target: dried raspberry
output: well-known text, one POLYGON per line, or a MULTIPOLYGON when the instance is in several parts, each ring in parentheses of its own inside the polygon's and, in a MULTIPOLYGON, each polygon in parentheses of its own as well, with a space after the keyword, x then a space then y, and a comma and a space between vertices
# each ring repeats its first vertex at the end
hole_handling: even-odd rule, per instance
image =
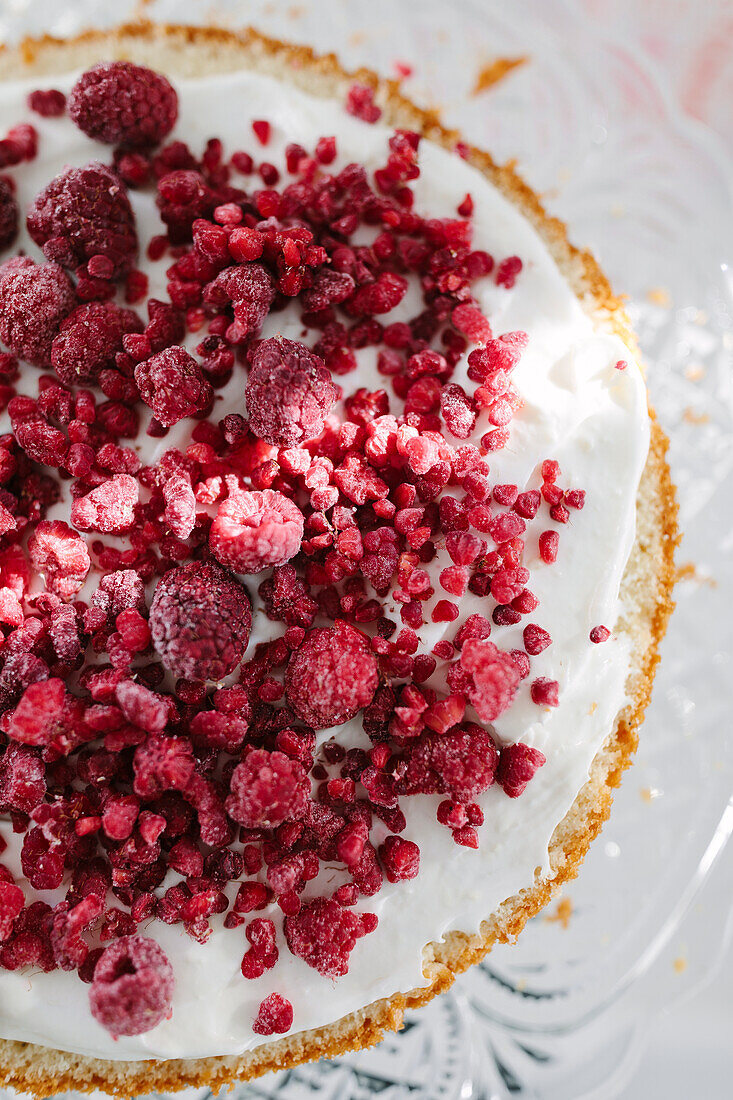
POLYGON ((12 882, 4 881, 0 876, 0 943, 8 940, 12 933, 15 921, 24 907, 25 901, 23 890, 12 882))
POLYGON ((135 776, 134 781, 134 791, 140 798, 151 799, 167 791, 186 791, 195 771, 195 761, 190 741, 183 738, 154 735, 148 737, 145 742, 136 749, 133 764, 135 776))
POLYGON ((140 936, 124 936, 112 942, 104 951, 96 965, 89 995, 92 1016, 116 1038, 121 1035, 137 1035, 151 1030, 171 1014, 174 975, 170 962, 161 947, 152 939, 140 936))
POLYGON ((531 698, 534 703, 541 706, 548 706, 555 707, 559 705, 559 686, 558 682, 544 677, 540 677, 532 682, 530 689, 531 698))
POLYGON ((179 538, 188 538, 194 529, 196 518, 196 498, 189 479, 180 474, 173 474, 163 487, 163 494, 165 502, 164 519, 172 533, 179 538))
POLYGON ((151 606, 149 623, 154 645, 166 667, 177 675, 187 679, 218 680, 231 673, 241 661, 248 643, 251 625, 251 608, 245 589, 232 577, 216 565, 192 562, 168 572, 158 583, 151 606))
POLYGON ((349 720, 370 703, 378 683, 377 662, 366 640, 358 631, 340 620, 333 628, 317 628, 310 631, 288 665, 285 681, 287 703, 301 720, 314 729, 325 729, 349 720))
POLYGON ((355 315, 365 315, 369 316, 387 313, 396 307, 403 299, 408 289, 408 282, 404 277, 390 272, 385 272, 378 276, 375 282, 366 284, 359 288, 349 302, 349 311, 355 315))
POLYGON ((204 290, 204 302, 220 310, 231 304, 238 332, 235 343, 243 340, 245 336, 258 333, 275 297, 275 286, 273 278, 265 267, 257 263, 246 263, 224 269, 204 290))
POLYGON ((546 758, 540 750, 521 743, 516 743, 502 747, 499 763, 496 774, 496 779, 508 796, 514 799, 522 794, 535 772, 546 763, 546 758))
POLYGON ((77 594, 82 586, 91 566, 91 561, 85 541, 63 521, 52 521, 42 520, 36 527, 28 542, 28 552, 36 571, 44 576, 47 589, 64 600, 70 599, 77 594))
POLYGON ((346 111, 368 123, 375 123, 381 117, 382 111, 374 101, 374 91, 371 86, 358 83, 354 83, 348 90, 346 105, 346 111))
POLYGON ((397 836, 388 836, 378 850, 388 881, 393 883, 399 881, 415 878, 419 872, 420 860, 420 851, 417 844, 397 836))
POLYGON ((0 805, 29 814, 43 799, 46 791, 45 768, 40 758, 33 749, 22 744, 10 742, 0 762, 0 805))
POLYGON ((606 641, 610 636, 610 631, 603 624, 592 628, 589 634, 590 641, 595 644, 598 644, 606 641))
POLYGON ((442 735, 424 734, 408 748, 406 755, 407 770, 398 784, 400 794, 427 793, 449 794, 456 802, 467 802, 492 786, 499 758, 499 754, 490 735, 478 725, 470 723, 451 732, 442 735))
POLYGON ((271 993, 260 1004, 257 1015, 252 1025, 252 1030, 257 1034, 265 1036, 276 1034, 284 1034, 291 1028, 293 1021, 293 1008, 289 1001, 277 993, 271 993))
POLYGON ((50 932, 50 941, 56 963, 63 970, 76 970, 83 964, 89 953, 89 947, 81 937, 81 932, 90 926, 102 913, 105 907, 105 899, 91 892, 70 910, 68 901, 63 901, 56 906, 50 932))
POLYGON ((144 67, 125 61, 100 63, 87 70, 74 84, 68 99, 69 116, 89 138, 109 144, 133 147, 144 147, 158 144, 173 129, 178 113, 178 99, 174 88, 164 76, 144 67))
POLYGON ((461 386, 454 383, 449 383, 443 387, 440 396, 441 412, 447 428, 455 438, 466 439, 471 435, 476 421, 477 414, 470 400, 461 386))
POLYGON ((13 354, 36 366, 45 367, 50 366, 52 342, 61 323, 77 303, 73 286, 63 269, 54 263, 36 264, 27 257, 16 257, 0 265, 0 337, 13 354))
POLYGON ((147 688, 142 684, 129 680, 124 680, 117 685, 115 694, 116 700, 125 718, 132 724, 150 733, 160 733, 164 729, 168 719, 168 707, 164 699, 147 688))
POLYGON ((188 169, 170 172, 159 180, 157 202, 161 217, 167 228, 170 242, 175 245, 192 240, 192 226, 197 219, 208 217, 212 212, 216 202, 214 195, 199 172, 188 169))
POLYGON ((540 555, 543 561, 549 564, 556 562, 559 542, 559 536, 557 532, 553 531, 543 531, 539 537, 539 547, 540 555))
POLYGON ((90 302, 79 306, 62 322, 58 335, 54 338, 51 349, 51 364, 62 383, 68 386, 94 382, 105 368, 113 366, 115 353, 122 350, 122 338, 125 334, 143 332, 143 323, 134 311, 120 308, 111 303, 90 302))
POLYGON ((307 586, 298 578, 295 567, 288 565, 274 567, 271 577, 259 586, 258 590, 268 618, 282 621, 290 627, 308 628, 312 625, 318 610, 318 604, 310 595, 307 586))
POLYGON ((120 613, 130 609, 144 610, 146 607, 144 586, 138 574, 132 570, 119 570, 102 577, 97 590, 92 596, 91 607, 103 613, 109 626, 113 624, 120 613))
POLYGON ((300 548, 304 529, 304 517, 295 503, 281 493, 268 489, 262 491, 237 491, 221 504, 210 529, 209 544, 212 553, 221 563, 240 573, 258 573, 270 566, 283 565, 297 554, 300 548))
POLYGON ((74 500, 71 507, 71 523, 81 530, 94 530, 104 533, 119 533, 128 529, 132 526, 135 516, 135 508, 139 498, 139 483, 130 475, 120 474, 103 483, 84 496, 74 500))
POLYGON ((10 246, 17 236, 19 220, 19 208, 12 191, 8 184, 0 177, 0 251, 10 246))
POLYGON ((287 821, 298 821, 304 816, 310 793, 310 782, 303 766, 279 751, 269 752, 263 749, 253 749, 234 770, 231 780, 231 792, 226 801, 226 810, 232 819, 247 828, 273 828, 287 821))
POLYGON ((205 410, 211 401, 213 392, 210 383, 205 380, 200 365, 183 347, 170 347, 136 366, 135 377, 143 401, 151 407, 157 420, 166 427, 170 427, 182 419, 205 410))
POLYGON ((489 640, 470 638, 462 645, 459 668, 453 665, 448 674, 448 682, 452 689, 459 692, 464 685, 469 699, 482 721, 493 722, 511 705, 519 683, 520 677, 515 663, 509 654, 501 651, 489 640))
POLYGON ((36 197, 27 215, 27 226, 32 239, 42 248, 46 258, 68 268, 75 268, 97 257, 102 257, 111 264, 108 278, 118 278, 129 271, 137 254, 138 246, 134 215, 124 185, 112 171, 99 162, 92 162, 83 168, 69 168, 53 179, 36 197))
POLYGON ((61 91, 54 89, 43 90, 37 89, 29 94, 27 103, 30 109, 43 117, 60 117, 66 111, 66 96, 61 91))
POLYGON ((65 686, 62 680, 54 678, 30 684, 25 690, 11 717, 6 733, 14 741, 33 746, 50 744, 56 735, 63 711, 66 698, 65 686))
POLYGON ((544 651, 552 643, 552 638, 548 632, 535 624, 531 623, 524 628, 523 635, 524 646, 528 654, 534 656, 544 651))
POLYGON ((278 336, 261 342, 255 354, 247 382, 246 397, 250 428, 256 436, 275 446, 287 448, 296 446, 321 434, 325 419, 337 398, 337 390, 324 363, 303 344, 278 336))
POLYGON ((373 914, 361 914, 345 909, 332 899, 319 897, 303 907, 297 915, 286 917, 284 924, 286 937, 290 951, 324 976, 336 978, 348 973, 349 958, 358 938, 374 930, 378 921, 373 914))

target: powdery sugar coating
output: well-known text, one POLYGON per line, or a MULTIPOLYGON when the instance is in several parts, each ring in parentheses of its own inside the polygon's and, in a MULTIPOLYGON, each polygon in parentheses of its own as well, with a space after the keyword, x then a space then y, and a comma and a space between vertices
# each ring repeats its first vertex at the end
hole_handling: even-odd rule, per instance
POLYGON ((267 489, 260 491, 235 493, 220 505, 209 533, 210 550, 222 564, 240 573, 251 574, 258 573, 270 566, 282 566, 298 553, 303 535, 304 518, 296 504, 279 492, 267 489))
POLYGON ((117 940, 106 948, 97 962, 89 995, 92 1014, 113 1036, 136 1035, 149 1031, 160 1023, 170 1013, 174 982, 173 970, 164 952, 154 940, 140 936, 126 936, 117 940))
POLYGON ((286 674, 286 696, 289 705, 301 719, 314 729, 325 729, 347 721, 371 702, 378 683, 377 663, 363 635, 346 623, 338 622, 334 628, 315 628, 309 632, 288 666, 286 674))
POLYGON ((273 445, 286 448, 296 446, 319 435, 323 430, 325 418, 336 400, 337 391, 322 360, 301 343, 276 337, 261 342, 255 353, 247 381, 246 400, 250 426, 255 435, 273 445))
POLYGON ((168 80, 163 76, 145 67, 122 61, 95 65, 81 76, 72 89, 68 102, 69 114, 76 124, 90 137, 109 144, 122 144, 135 147, 143 147, 156 144, 168 134, 175 123, 178 112, 177 94, 168 80))

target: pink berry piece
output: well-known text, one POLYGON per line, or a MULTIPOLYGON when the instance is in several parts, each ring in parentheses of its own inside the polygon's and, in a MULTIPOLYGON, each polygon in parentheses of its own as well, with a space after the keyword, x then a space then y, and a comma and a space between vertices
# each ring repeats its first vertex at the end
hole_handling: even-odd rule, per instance
POLYGON ((538 769, 546 763, 546 756, 539 750, 521 743, 515 743, 502 748, 496 775, 496 780, 509 797, 515 798, 522 794, 528 784, 538 769))
POLYGON ((113 366, 115 353, 122 350, 122 339, 125 334, 143 332, 143 323, 134 311, 118 307, 112 303, 89 302, 78 307, 63 321, 51 347, 51 364, 63 385, 88 384, 96 380, 103 369, 113 366))
POLYGON ((502 652, 490 640, 470 638, 464 642, 461 652, 459 669, 455 666, 448 672, 448 681, 453 690, 459 691, 464 682, 468 697, 482 721, 493 722, 511 706, 520 680, 516 664, 509 653, 502 652))
POLYGON ((420 851, 418 845, 399 836, 388 836, 378 850, 388 881, 393 883, 414 878, 418 875, 420 863, 420 851))
POLYGON ((374 123, 378 121, 382 113, 381 109, 374 101, 374 91, 371 86, 356 82, 348 90, 346 102, 346 110, 356 117, 368 123, 374 123))
POLYGON ((115 1037, 137 1035, 150 1031, 171 1014, 174 979, 173 969, 164 951, 154 940, 143 936, 133 935, 122 937, 112 942, 103 952, 96 965, 89 995, 92 1016, 115 1037))
POLYGON ((80 590, 91 567, 91 559, 85 541, 63 521, 53 521, 43 520, 38 523, 28 542, 28 552, 35 569, 44 577, 47 589, 64 600, 72 599, 80 590))
POLYGON ((157 420, 166 427, 171 427, 182 419, 204 411, 210 403, 213 393, 210 383, 205 380, 200 366, 184 348, 175 346, 166 349, 135 367, 135 379, 143 401, 150 406, 157 420))
POLYGON ((277 993, 272 993, 261 1002, 251 1029, 257 1034, 265 1036, 276 1034, 283 1034, 290 1030, 293 1022, 293 1009, 290 1001, 277 993))
POLYGON ((82 74, 73 87, 68 100, 68 110, 71 118, 88 137, 104 143, 132 147, 145 147, 157 144, 172 130, 178 116, 178 101, 176 91, 165 77, 145 67, 124 61, 97 64, 82 74))
POLYGON ((118 474, 85 495, 74 500, 71 507, 71 523, 81 530, 94 530, 104 533, 120 533, 129 529, 134 522, 135 510, 139 497, 139 486, 135 478, 126 474, 118 474))
POLYGON ((530 689, 532 701, 539 706, 548 707, 557 707, 559 704, 559 685, 557 681, 544 677, 539 677, 532 682, 530 689))
POLYGON ((23 890, 12 882, 5 881, 0 877, 0 942, 6 941, 11 935, 15 921, 24 907, 25 901, 23 890))
POLYGON ((269 311, 275 296, 275 284, 270 272, 262 265, 254 262, 241 264, 224 269, 211 283, 206 286, 204 293, 204 302, 220 310, 231 306, 235 321, 236 337, 232 342, 240 342, 248 335, 257 335, 269 311))
POLYGON ((303 344, 278 336, 261 342, 255 354, 246 387, 246 399, 250 428, 255 435, 274 446, 286 448, 297 446, 322 434, 325 419, 337 398, 337 390, 323 361, 303 344))
POLYGON ((10 246, 17 236, 19 221, 19 209, 13 193, 7 182, 0 178, 0 251, 10 246))
POLYGON ((61 117, 66 111, 66 95, 57 89, 36 89, 28 95, 28 107, 42 117, 50 118, 55 117, 61 117))
POLYGON ((348 624, 338 621, 334 628, 317 628, 310 630, 288 665, 285 682, 287 703, 300 719, 314 729, 326 729, 349 720, 370 703, 378 684, 378 673, 376 659, 363 635, 348 624))
POLYGON ((303 906, 298 914, 285 919, 285 934, 290 951, 325 976, 335 978, 343 976, 348 972, 349 958, 359 938, 376 928, 376 917, 372 914, 361 914, 342 907, 333 899, 320 897, 303 906))
POLYGON ((595 644, 599 644, 605 642, 610 636, 610 630, 606 627, 602 625, 597 626, 592 628, 589 634, 590 641, 595 644))
POLYGON ((63 681, 57 678, 31 683, 25 690, 11 717, 7 731, 8 737, 12 740, 26 745, 41 746, 50 744, 58 729, 62 716, 66 699, 65 687, 63 681))
POLYGON ((54 263, 36 264, 28 257, 16 257, 0 265, 0 338, 11 353, 35 366, 46 367, 50 366, 52 342, 63 320, 77 304, 76 294, 69 278, 60 266, 54 263))
POLYGON ((258 573, 268 567, 283 565, 296 555, 300 549, 304 526, 304 517, 297 505, 287 497, 274 490, 266 489, 262 491, 237 491, 221 504, 210 529, 209 544, 211 551, 220 563, 239 573, 252 574, 258 573))
POLYGON ((98 162, 92 162, 83 168, 67 168, 50 182, 36 197, 27 215, 27 227, 32 238, 43 250, 46 258, 69 268, 75 268, 100 255, 111 264, 111 275, 116 278, 128 273, 139 250, 134 216, 124 185, 110 169, 98 162))
POLYGON ((0 803, 24 813, 30 813, 43 799, 46 791, 45 766, 33 748, 11 740, 0 762, 0 803))
POLYGON ((245 589, 232 576, 215 564, 191 562, 165 574, 157 585, 151 606, 149 624, 153 642, 165 666, 178 676, 193 680, 218 680, 231 673, 241 661, 249 640, 251 625, 251 606, 245 589))
POLYGON ((299 820, 304 816, 310 795, 310 782, 305 768, 299 763, 279 751, 270 752, 264 749, 252 749, 241 763, 234 769, 230 784, 230 793, 226 801, 226 810, 232 819, 247 828, 257 829, 277 827, 285 822, 299 820))

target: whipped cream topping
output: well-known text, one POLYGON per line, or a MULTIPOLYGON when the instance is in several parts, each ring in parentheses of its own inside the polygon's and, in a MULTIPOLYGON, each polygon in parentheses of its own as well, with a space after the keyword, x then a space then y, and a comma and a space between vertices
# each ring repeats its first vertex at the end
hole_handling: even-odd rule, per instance
MULTIPOLYGON (((132 1060, 238 1054, 265 1042, 251 1027, 261 1000, 273 991, 285 995, 294 1007, 293 1032, 326 1025, 376 999, 423 985, 422 948, 454 929, 472 933, 507 898, 531 884, 537 869, 547 872, 549 839, 589 774, 589 768, 626 701, 625 684, 629 667, 629 640, 615 634, 603 645, 588 644, 589 629, 601 623, 612 629, 618 618, 620 583, 635 536, 635 497, 649 444, 646 392, 640 369, 618 337, 597 333, 530 223, 481 175, 457 156, 423 140, 419 155, 421 175, 413 184, 416 208, 424 215, 450 218, 467 191, 474 197, 473 244, 499 258, 518 253, 525 265, 514 289, 499 288, 490 277, 475 282, 472 291, 495 332, 526 330, 530 342, 512 379, 524 403, 513 419, 508 446, 488 456, 493 482, 536 487, 538 465, 549 456, 560 461, 564 485, 586 489, 586 505, 561 529, 558 562, 548 567, 538 558, 537 535, 547 520, 529 523, 525 559, 540 606, 533 618, 550 632, 554 644, 532 660, 532 674, 560 681, 560 705, 543 709, 531 702, 527 679, 494 728, 501 742, 522 741, 541 750, 548 758, 520 799, 510 799, 496 785, 477 799, 486 816, 477 851, 457 845, 435 818, 436 796, 415 796, 401 802, 408 821, 404 836, 419 843, 422 863, 416 879, 390 884, 358 906, 379 915, 378 929, 357 942, 347 975, 334 983, 291 954, 281 936, 279 964, 255 982, 244 979, 239 968, 246 943, 240 932, 223 929, 221 916, 212 918, 213 933, 202 946, 182 929, 155 921, 139 930, 161 943, 177 977, 171 1018, 146 1034, 114 1040, 90 1014, 87 986, 73 973, 0 972, 0 1036, 101 1057, 132 1060), (614 369, 620 358, 629 361, 626 371, 614 369)), ((180 111, 175 133, 197 153, 211 135, 221 137, 227 152, 252 146, 251 121, 266 117, 273 127, 264 158, 281 166, 286 144, 294 140, 311 149, 321 135, 336 135, 339 167, 356 160, 372 170, 384 162, 389 130, 352 119, 338 103, 316 99, 270 78, 247 72, 176 81, 180 111)), ((38 159, 14 169, 21 211, 65 165, 77 166, 105 155, 68 120, 31 117, 41 137, 38 159)), ((1 85, 0 132, 30 116, 24 101, 38 80, 1 85)), ((451 638, 467 615, 485 610, 485 602, 467 591, 456 623, 428 623, 420 629, 421 652, 428 652, 441 637, 451 638)), ((167 448, 187 446, 193 423, 184 419, 163 440, 140 436, 135 444, 144 463, 154 463, 167 448)), ((357 352, 358 370, 338 380, 347 393, 360 387, 382 388, 374 347, 357 352)), ((142 248, 162 227, 151 193, 130 192, 142 248)), ((244 411, 245 372, 239 368, 218 395, 214 416, 244 411)), ((30 898, 35 893, 21 874, 19 837, 0 819, 0 835, 9 845, 0 857, 30 898)), ((269 316, 261 336, 304 337, 296 309, 269 316)), ((340 728, 321 732, 320 742, 336 735, 343 745, 370 746, 358 717, 340 728)), ((150 263, 142 254, 140 265, 150 279, 149 295, 166 299, 166 260, 150 263)), ((255 605, 249 650, 283 631, 255 605)), ((501 648, 521 647, 522 624, 502 628, 501 648)), ((385 321, 408 319, 418 298, 409 294, 385 321)), ((429 567, 439 599, 438 573, 449 562, 442 550, 429 567)), ((37 370, 29 367, 18 392, 36 392, 37 370)), ((339 883, 338 870, 319 876, 319 893, 339 883)), ((55 505, 48 518, 68 519, 69 499, 55 505)), ((39 260, 40 252, 23 231, 18 245, 39 260)), ((466 362, 460 362, 451 380, 466 383, 466 362)), ((388 830, 377 822, 371 838, 378 845, 388 830)), ((474 442, 488 429, 484 414, 478 418, 474 442)), ((445 688, 440 662, 430 685, 445 688)), ((53 82, 67 92, 74 75, 53 82)), ((53 905, 63 892, 38 894, 53 905)), ((97 584, 92 573, 81 599, 97 584)), ((159 893, 176 881, 170 872, 159 893)), ((10 430, 4 413, 0 431, 10 430)))

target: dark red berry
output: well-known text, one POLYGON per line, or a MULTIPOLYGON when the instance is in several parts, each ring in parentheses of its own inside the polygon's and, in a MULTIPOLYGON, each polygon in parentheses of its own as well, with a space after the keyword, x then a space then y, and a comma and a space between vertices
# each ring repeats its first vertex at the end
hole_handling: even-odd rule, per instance
POLYGON ((261 342, 255 354, 247 382, 246 397, 250 428, 256 436, 275 446, 289 448, 316 437, 323 431, 324 422, 337 397, 337 391, 322 360, 301 343, 278 336, 261 342))
POLYGON ((103 369, 113 366, 115 353, 122 350, 122 338, 125 334, 143 332, 143 323, 134 311, 121 308, 111 303, 90 302, 77 307, 62 323, 58 334, 54 339, 51 349, 51 364, 64 385, 87 384, 95 381, 103 369))
POLYGON ((112 942, 103 952, 96 965, 89 995, 92 1016, 115 1037, 141 1034, 151 1030, 170 1015, 174 982, 173 970, 162 948, 152 939, 136 935, 122 937, 112 942))
POLYGON ((36 264, 28 257, 18 257, 7 261, 0 268, 0 337, 6 346, 14 355, 36 366, 45 367, 50 366, 52 342, 63 320, 73 309, 77 301, 72 283, 61 267, 54 263, 36 264))
POLYGON ((204 378, 201 367, 183 347, 169 347, 136 366, 135 377, 142 399, 151 407, 156 418, 162 425, 169 427, 186 417, 205 410, 211 401, 213 393, 210 383, 204 378))
POLYGON ((19 209, 12 190, 6 181, 0 178, 0 251, 10 246, 17 236, 19 220, 19 209))
POLYGON ((157 144, 172 130, 178 115, 178 103, 176 91, 165 77, 147 68, 124 61, 97 64, 85 72, 76 82, 69 96, 68 107, 70 116, 79 128, 92 139, 110 144, 143 147, 157 144))
POLYGON ((362 634, 344 622, 338 622, 334 628, 317 628, 310 631, 288 665, 286 676, 286 697, 289 705, 302 720, 314 729, 325 729, 347 721, 371 702, 378 683, 377 662, 362 634))

